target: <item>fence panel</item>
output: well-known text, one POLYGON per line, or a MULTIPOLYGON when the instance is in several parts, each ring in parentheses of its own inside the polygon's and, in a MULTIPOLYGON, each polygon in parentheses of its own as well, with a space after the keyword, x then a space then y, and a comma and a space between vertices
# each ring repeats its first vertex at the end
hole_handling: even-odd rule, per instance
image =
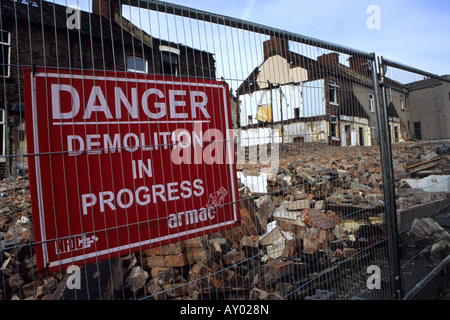
POLYGON ((385 80, 385 104, 388 111, 388 117, 392 146, 393 170, 397 216, 399 245, 398 260, 400 264, 401 287, 404 299, 412 299, 435 276, 448 264, 448 243, 449 239, 448 228, 449 203, 448 199, 449 185, 449 165, 448 156, 450 149, 447 115, 449 108, 450 79, 446 76, 435 75, 386 59, 381 59, 386 71, 385 80))
MULTIPOLYGON (((397 272, 392 229, 393 215, 404 228, 412 223, 399 212, 407 197, 390 199, 391 181, 396 191, 405 184, 397 174, 409 171, 409 159, 397 159, 403 152, 423 145, 406 143, 420 132, 400 117, 383 110, 387 83, 392 89, 401 109, 410 107, 414 88, 389 73, 380 87, 375 55, 261 25, 159 1, 79 1, 80 8, 68 8, 64 2, 6 0, 0 6, 2 55, 0 93, 4 178, 1 185, 1 258, 0 299, 112 300, 237 299, 396 299, 397 272), (391 131, 394 177, 388 173, 390 146, 383 138, 391 131), (390 131, 381 122, 389 118, 390 131)), ((444 173, 448 161, 443 152, 440 164, 444 173)), ((404 253, 412 246, 400 241, 404 253)))

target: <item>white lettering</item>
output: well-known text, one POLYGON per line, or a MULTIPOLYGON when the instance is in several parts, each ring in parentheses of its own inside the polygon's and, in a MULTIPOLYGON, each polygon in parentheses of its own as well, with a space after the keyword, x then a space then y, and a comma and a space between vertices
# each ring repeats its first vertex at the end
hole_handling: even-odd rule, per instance
POLYGON ((133 179, 142 178, 144 177, 144 171, 147 177, 153 177, 152 172, 151 159, 147 159, 147 167, 142 160, 138 160, 137 162, 134 160, 132 160, 132 167, 133 179), (138 168, 138 172, 136 172, 136 167, 138 168), (139 174, 137 177, 137 173, 139 174))
POLYGON ((161 184, 157 184, 152 186, 153 198, 153 202, 155 203, 157 202, 156 197, 157 196, 159 196, 161 200, 165 202, 167 201, 164 195, 165 191, 165 186, 161 184), (159 190, 160 191, 156 191, 157 187, 159 190))
POLYGON ((205 107, 207 106, 208 100, 207 96, 204 92, 198 91, 192 91, 190 96, 191 102, 191 112, 193 119, 197 118, 196 108, 200 109, 204 116, 209 119, 211 117, 210 116, 205 107), (196 97, 201 97, 203 101, 198 102, 196 101, 196 97))
MULTIPOLYGON (((87 215, 89 207, 94 212, 97 210, 103 213, 109 211, 114 211, 119 208, 124 209, 130 208, 135 203, 141 206, 145 206, 152 202, 156 204, 160 201, 165 202, 191 198, 192 196, 201 197, 204 193, 203 180, 197 179, 192 182, 186 180, 179 182, 172 182, 165 184, 156 184, 151 186, 141 186, 134 190, 124 188, 115 193, 112 191, 102 191, 97 194, 90 193, 81 195, 82 210, 83 215, 87 215)), ((214 210, 202 208, 194 216, 190 213, 188 218, 177 216, 176 220, 183 219, 189 219, 189 221, 204 221, 215 218, 215 214, 214 210)))
POLYGON ((75 117, 78 113, 80 109, 80 100, 79 95, 76 89, 69 85, 53 84, 51 85, 52 103, 52 109, 53 119, 70 119, 75 117), (61 112, 61 107, 60 92, 65 91, 70 93, 71 97, 71 107, 70 111, 65 112, 61 112))
POLYGON ((158 119, 164 117, 166 114, 166 107, 165 103, 157 102, 154 103, 155 108, 159 109, 159 113, 153 113, 149 110, 148 103, 148 97, 151 95, 155 94, 160 98, 164 98, 164 94, 159 90, 154 88, 152 88, 145 91, 142 97, 142 107, 145 114, 150 118, 154 119, 158 119))
MULTIPOLYGON (((88 100, 83 115, 83 119, 88 119, 97 120, 97 115, 102 114, 108 119, 115 119, 119 120, 123 118, 134 119, 139 119, 140 115, 140 107, 142 114, 151 119, 160 119, 167 116, 172 119, 186 119, 190 118, 195 119, 210 119, 211 117, 208 111, 208 97, 206 93, 202 91, 170 90, 166 93, 156 88, 149 88, 142 92, 135 87, 129 89, 130 91, 121 87, 113 87, 113 91, 110 94, 109 106, 105 96, 106 92, 104 87, 98 86, 92 86, 89 93, 88 100), (128 116, 126 116, 122 113, 125 109, 128 116)), ((62 120, 74 119, 79 113, 81 104, 80 93, 74 86, 64 84, 51 84, 52 108, 53 119, 62 120), (66 93, 61 101, 63 91, 66 93), (71 103, 67 103, 69 95, 71 103)))
POLYGON ((201 179, 197 179, 193 181, 194 188, 198 191, 195 191, 193 192, 195 196, 200 197, 204 194, 204 190, 203 185, 202 187, 203 181, 201 179))
POLYGON ((149 191, 149 188, 145 186, 141 186, 143 187, 139 187, 136 191, 136 203, 142 206, 144 206, 150 203, 151 199, 149 194, 146 193, 149 191), (141 201, 139 195, 141 191, 145 191, 146 192, 143 196, 144 201, 141 201))
POLYGON ((121 189, 117 194, 117 202, 120 208, 126 209, 130 207, 133 203, 134 199, 133 194, 130 189, 121 189), (128 202, 123 202, 122 195, 126 193, 128 196, 128 202))
POLYGON ((100 137, 100 135, 98 134, 96 135, 87 135, 86 138, 86 144, 88 152, 88 154, 100 154, 101 151, 99 150, 93 150, 92 151, 93 147, 97 147, 100 146, 100 142, 98 140, 100 137), (93 141, 93 140, 97 140, 97 141, 93 141))
POLYGON ((186 96, 186 91, 180 90, 169 90, 169 96, 170 114, 171 118, 179 119, 183 119, 188 118, 189 115, 186 113, 177 113, 176 111, 176 107, 185 107, 187 102, 183 101, 176 101, 175 98, 176 95, 182 96, 186 96))
POLYGON ((132 104, 130 104, 127 98, 123 92, 121 88, 117 87, 115 89, 115 101, 116 115, 117 119, 122 119, 121 104, 122 102, 123 104, 132 118, 138 118, 138 97, 137 88, 132 88, 131 91, 132 104))
POLYGON ((126 151, 130 152, 134 152, 138 150, 139 146, 139 138, 136 134, 132 133, 128 133, 124 136, 123 143, 126 151), (128 141, 130 137, 133 139, 134 139, 134 146, 132 147, 131 148, 128 142, 128 141))
POLYGON ((185 199, 188 198, 190 198, 192 196, 192 192, 191 185, 190 181, 183 181, 180 185, 181 190, 183 190, 183 193, 181 193, 181 197, 185 199), (186 186, 187 185, 189 186, 186 186), (185 192, 187 193, 184 193, 185 192))
POLYGON ((103 138, 104 144, 104 153, 109 153, 107 152, 115 153, 116 151, 121 152, 120 134, 115 134, 114 136, 114 140, 112 143, 110 136, 106 134, 105 134, 103 138))
POLYGON ((87 105, 84 116, 84 119, 89 119, 91 116, 92 112, 102 112, 104 113, 106 118, 110 119, 113 117, 108 107, 108 105, 105 97, 100 86, 93 86, 87 105), (97 98, 99 99, 100 105, 96 105, 97 98))
POLYGON ((87 208, 90 207, 94 206, 97 202, 97 196, 96 198, 95 194, 83 194, 82 197, 82 203, 83 215, 87 215, 87 208))
POLYGON ((216 217, 211 208, 202 208, 197 210, 190 210, 183 212, 175 214, 170 214, 168 218, 168 224, 169 228, 174 228, 179 227, 186 226, 200 222, 204 222, 208 220, 212 220, 216 217))
POLYGON ((114 193, 110 191, 107 191, 99 193, 100 209, 101 212, 105 212, 105 204, 107 204, 110 208, 112 210, 116 210, 116 208, 112 202, 113 202, 114 198, 114 193), (105 198, 105 195, 109 196, 107 197, 109 198, 105 198))
POLYGON ((69 156, 76 156, 82 154, 82 153, 85 148, 84 141, 80 136, 76 135, 69 135, 67 138, 68 142, 68 146, 69 156), (74 142, 77 141, 79 142, 79 146, 78 150, 76 148, 74 142), (78 151, 74 151, 75 150, 76 150, 78 151))
POLYGON ((181 198, 180 197, 176 195, 174 195, 178 193, 178 189, 176 187, 178 186, 178 182, 172 182, 174 183, 169 183, 167 184, 168 190, 168 197, 169 201, 177 200, 181 198))

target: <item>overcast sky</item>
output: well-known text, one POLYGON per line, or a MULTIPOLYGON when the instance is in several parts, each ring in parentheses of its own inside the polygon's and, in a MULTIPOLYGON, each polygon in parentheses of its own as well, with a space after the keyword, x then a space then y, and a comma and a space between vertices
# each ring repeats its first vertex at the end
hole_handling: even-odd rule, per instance
MULTIPOLYGON (((450 74, 450 0, 275 0, 171 0, 170 2, 214 13, 242 19, 283 30, 335 43, 363 51, 376 53, 386 58, 436 74, 450 74), (373 11, 375 5, 379 11, 373 11)), ((58 3, 77 4, 84 10, 92 0, 54 0, 58 3)), ((153 27, 151 29, 154 36, 164 38, 166 27, 161 28, 153 27)))

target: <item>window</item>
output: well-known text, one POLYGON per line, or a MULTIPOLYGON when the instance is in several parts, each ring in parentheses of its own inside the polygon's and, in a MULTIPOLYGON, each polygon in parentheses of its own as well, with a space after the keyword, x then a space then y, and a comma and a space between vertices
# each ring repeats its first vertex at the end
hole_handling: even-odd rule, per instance
POLYGON ((148 64, 147 60, 137 57, 127 57, 127 71, 130 72, 143 73, 147 73, 148 71, 148 64))
POLYGON ((359 127, 359 144, 360 146, 364 146, 364 129, 361 127, 359 127))
MULTIPOLYGON (((0 110, 0 156, 4 156, 5 154, 5 137, 6 139, 5 132, 6 127, 5 124, 5 110, 1 109, 0 110)), ((6 158, 2 157, 0 157, 0 162, 2 162, 6 161, 6 158)))
POLYGON ((375 123, 371 123, 370 126, 371 130, 371 134, 372 138, 376 138, 376 127, 375 123))
POLYGON ((165 46, 160 46, 159 48, 161 52, 161 72, 166 75, 179 75, 179 58, 180 50, 171 47, 165 46))
POLYGON ((300 108, 296 107, 298 108, 294 108, 294 117, 296 120, 300 119, 300 108))
POLYGON ((402 94, 400 97, 400 102, 401 110, 405 110, 405 102, 404 97, 402 94))
POLYGON ((416 140, 422 140, 421 129, 421 122, 414 122, 414 135, 416 140))
POLYGON ((329 84, 329 95, 330 103, 335 104, 337 104, 337 89, 338 87, 334 81, 330 81, 329 84))
POLYGON ((10 73, 10 33, 6 31, 0 30, 0 77, 9 77, 10 73))
POLYGON ((369 102, 370 112, 375 112, 374 96, 373 94, 369 94, 369 102))
POLYGON ((331 116, 330 127, 330 133, 331 137, 337 137, 337 128, 338 123, 337 118, 336 116, 331 116))
POLYGON ((399 127, 394 125, 394 141, 393 141, 394 143, 399 142, 399 127))

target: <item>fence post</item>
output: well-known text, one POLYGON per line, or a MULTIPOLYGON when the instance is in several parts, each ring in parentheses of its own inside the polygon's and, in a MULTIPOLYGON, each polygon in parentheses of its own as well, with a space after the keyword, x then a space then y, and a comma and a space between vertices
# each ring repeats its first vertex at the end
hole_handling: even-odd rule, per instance
POLYGON ((376 112, 379 135, 380 150, 382 169, 385 206, 386 225, 388 234, 388 249, 389 265, 391 276, 391 292, 393 299, 400 300, 402 295, 401 292, 401 276, 399 260, 398 245, 398 230, 397 223, 393 166, 388 114, 386 104, 386 95, 384 83, 384 73, 382 57, 377 66, 375 53, 373 53, 372 68, 373 66, 373 81, 376 112))

